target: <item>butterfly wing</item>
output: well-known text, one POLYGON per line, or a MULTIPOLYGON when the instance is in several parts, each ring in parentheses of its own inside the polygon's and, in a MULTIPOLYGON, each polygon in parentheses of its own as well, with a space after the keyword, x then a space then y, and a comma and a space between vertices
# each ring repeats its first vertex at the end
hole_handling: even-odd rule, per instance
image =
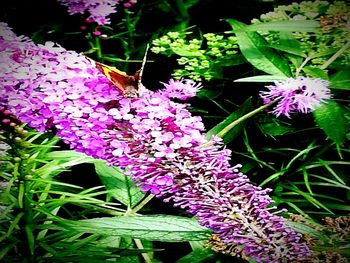
POLYGON ((134 81, 133 77, 128 75, 124 72, 119 70, 114 67, 109 66, 101 63, 99 62, 95 62, 96 68, 100 70, 112 83, 124 93, 125 93, 126 89, 128 86, 132 86, 134 85, 134 81))
MULTIPOLYGON (((146 58, 149 47, 148 43, 147 45, 141 68, 132 76, 129 75, 122 71, 121 71, 114 67, 106 65, 100 62, 94 61, 96 68, 100 70, 114 85, 122 91, 124 96, 131 98, 139 97, 139 92, 142 84, 141 83, 143 71, 146 62, 146 58)), ((92 59, 87 58, 90 60, 92 59)))

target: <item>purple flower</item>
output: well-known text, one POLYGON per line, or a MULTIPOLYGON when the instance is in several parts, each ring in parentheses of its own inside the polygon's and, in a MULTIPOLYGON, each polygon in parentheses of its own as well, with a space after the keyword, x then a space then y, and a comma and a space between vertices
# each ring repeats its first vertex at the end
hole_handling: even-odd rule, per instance
MULTIPOLYGON (((232 167, 230 163, 231 151, 224 148, 219 138, 213 138, 215 143, 205 148, 204 126, 200 117, 193 116, 186 108, 188 105, 172 101, 171 98, 185 99, 194 96, 200 86, 189 80, 169 81, 165 88, 153 93, 144 88, 141 98, 130 99, 123 97, 117 89, 83 56, 50 43, 38 46, 26 40, 12 36, 5 40, 10 42, 0 53, 2 65, 0 73, 0 105, 4 105, 10 112, 32 127, 42 131, 54 126, 59 137, 74 149, 96 158, 105 159, 109 165, 122 167, 144 190, 173 203, 196 216, 200 224, 214 230, 225 243, 236 243, 246 255, 260 262, 276 262, 287 261, 294 262, 309 255, 309 250, 299 234, 285 225, 284 219, 276 214, 274 207, 268 208, 273 202, 267 194, 269 190, 252 185, 247 177, 239 171, 240 165, 232 167)), ((0 40, 4 41, 5 37, 0 36, 0 40)))
POLYGON ((119 4, 120 0, 58 0, 61 4, 68 7, 68 11, 70 15, 79 14, 83 14, 86 12, 90 14, 87 21, 93 21, 101 25, 109 24, 110 22, 108 16, 111 14, 116 12, 115 5, 119 4))
POLYGON ((269 91, 261 91, 260 96, 266 105, 276 99, 278 99, 277 105, 272 112, 277 116, 284 115, 290 118, 290 113, 299 112, 304 113, 308 113, 314 110, 331 97, 330 89, 328 87, 329 83, 325 80, 306 77, 299 77, 295 79, 291 78, 285 81, 274 81, 275 85, 266 86, 269 91))
POLYGON ((182 100, 186 100, 187 98, 194 97, 200 89, 201 85, 194 82, 195 81, 189 80, 183 80, 185 79, 175 80, 171 79, 168 84, 164 83, 163 83, 166 88, 166 90, 165 95, 169 97, 170 98, 178 98, 182 100))

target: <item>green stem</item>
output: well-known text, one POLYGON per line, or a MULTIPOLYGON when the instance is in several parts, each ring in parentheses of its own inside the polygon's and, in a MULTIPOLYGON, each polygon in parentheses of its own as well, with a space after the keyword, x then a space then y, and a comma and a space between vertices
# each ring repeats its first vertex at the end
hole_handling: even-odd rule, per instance
POLYGON ((305 65, 310 61, 311 57, 309 56, 307 57, 306 57, 302 64, 296 69, 295 77, 298 77, 300 73, 300 72, 305 65))
MULTIPOLYGON (((142 257, 144 258, 144 262, 147 263, 152 263, 152 260, 149 254, 147 253, 141 253, 142 257)), ((134 241, 138 249, 143 250, 144 248, 144 247, 141 240, 139 239, 134 239, 134 241)))
POLYGON ((177 19, 179 22, 177 26, 174 28, 178 31, 184 30, 187 28, 190 17, 188 11, 188 9, 183 0, 175 0, 176 8, 178 12, 178 17, 177 19))
POLYGON ((32 205, 33 205, 32 199, 31 188, 32 182, 27 180, 24 180, 23 184, 24 188, 23 204, 24 204, 23 210, 24 214, 24 228, 26 237, 26 241, 28 258, 28 262, 36 262, 35 257, 35 239, 33 229, 34 224, 33 219, 33 209, 32 205))
POLYGON ((219 132, 216 136, 221 138, 226 135, 229 131, 242 122, 253 116, 259 112, 264 110, 266 109, 275 103, 278 100, 275 100, 254 110, 244 115, 231 123, 219 132))
MULTIPOLYGON (((269 103, 264 105, 244 115, 236 120, 232 122, 218 133, 216 136, 221 138, 224 136, 231 130, 236 126, 242 122, 253 116, 261 111, 262 111, 268 108, 272 105, 276 103, 278 100, 277 98, 269 103)), ((201 145, 200 148, 206 148, 216 143, 213 141, 208 141, 208 142, 201 145)))
POLYGON ((95 47, 97 55, 97 58, 100 60, 102 57, 102 51, 101 46, 100 39, 101 38, 97 37, 95 39, 95 47))
POLYGON ((135 30, 135 25, 132 21, 130 16, 130 12, 129 10, 125 8, 124 10, 126 19, 125 20, 126 26, 128 33, 128 44, 126 45, 124 45, 124 55, 126 60, 130 60, 129 59, 133 50, 135 50, 135 42, 134 38, 135 38, 134 34, 135 30))
POLYGON ((188 20, 189 18, 188 10, 183 0, 176 0, 176 5, 179 12, 179 14, 181 18, 181 20, 188 20))
POLYGON ((350 47, 350 40, 348 40, 344 45, 343 47, 342 47, 330 58, 322 65, 321 64, 320 69, 325 69, 332 63, 346 50, 350 47))
POLYGON ((142 200, 142 202, 138 204, 138 205, 133 208, 131 213, 134 214, 136 213, 151 200, 154 196, 155 195, 150 194, 152 195, 147 196, 146 198, 142 200))

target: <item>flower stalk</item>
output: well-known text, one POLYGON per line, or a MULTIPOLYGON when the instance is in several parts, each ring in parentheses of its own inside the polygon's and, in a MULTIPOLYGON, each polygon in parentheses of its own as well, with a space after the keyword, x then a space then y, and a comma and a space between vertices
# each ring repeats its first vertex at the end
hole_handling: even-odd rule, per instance
MULTIPOLYGON (((2 103, 20 119, 39 131, 46 131, 53 127, 57 130, 57 135, 73 149, 98 159, 106 160, 110 166, 118 166, 126 171, 142 190, 184 209, 189 213, 195 216, 201 225, 213 230, 226 243, 234 243, 249 257, 261 262, 280 262, 286 260, 299 260, 309 255, 309 249, 301 239, 301 235, 285 225, 285 220, 270 211, 273 201, 267 194, 271 189, 263 189, 250 183, 249 178, 240 171, 241 165, 230 165, 231 152, 218 142, 207 147, 201 147, 206 141, 204 133, 205 129, 200 117, 194 116, 186 109, 188 105, 176 102, 171 99, 184 100, 194 96, 201 86, 189 80, 170 80, 163 89, 156 92, 142 89, 140 98, 134 99, 125 98, 87 58, 72 51, 68 51, 52 43, 41 46, 9 36, 6 52, 2 58, 10 70, 5 77, 7 84, 6 89, 0 89, 2 103), (31 51, 17 63, 10 55, 13 46, 19 46, 31 51), (22 74, 22 78, 12 74, 19 68, 27 70, 30 64, 30 75, 22 74), (275 253, 276 246, 280 248, 279 253, 275 253)), ((265 105, 239 119, 239 123, 271 105, 265 105)), ((222 136, 236 125, 238 121, 221 134, 222 136)))
POLYGON ((327 60, 324 64, 320 66, 320 69, 325 69, 332 63, 341 55, 350 47, 350 40, 348 40, 336 53, 327 60))

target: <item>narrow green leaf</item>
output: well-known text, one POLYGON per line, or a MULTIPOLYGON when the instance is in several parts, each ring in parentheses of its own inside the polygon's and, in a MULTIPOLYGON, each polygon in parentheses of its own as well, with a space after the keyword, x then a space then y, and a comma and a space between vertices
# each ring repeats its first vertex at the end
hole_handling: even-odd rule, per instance
POLYGON ((283 175, 286 171, 287 170, 282 170, 273 174, 267 178, 262 182, 258 185, 262 187, 263 186, 271 181, 278 179, 279 177, 283 175))
POLYGON ((329 166, 327 162, 319 158, 318 159, 318 160, 329 172, 340 184, 345 185, 346 185, 346 184, 343 179, 339 177, 335 171, 329 166))
POLYGON ((301 43, 295 37, 292 32, 279 32, 279 37, 280 37, 279 41, 281 46, 284 47, 286 53, 285 55, 290 61, 294 66, 295 68, 299 68, 303 61, 307 56, 304 52, 304 51, 301 47, 301 43))
POLYGON ((342 210, 348 213, 350 210, 350 205, 334 204, 328 203, 327 206, 328 207, 332 209, 342 210))
POLYGON ((313 193, 311 187, 309 183, 309 175, 306 169, 305 168, 304 166, 302 170, 303 172, 303 176, 305 185, 311 195, 313 195, 313 193))
MULTIPOLYGON (((248 98, 240 107, 239 109, 232 113, 224 120, 211 129, 206 133, 206 140, 210 140, 211 136, 217 134, 221 131, 231 123, 237 119, 242 116, 250 110, 252 106, 251 102, 251 98, 248 98)), ((242 122, 230 130, 223 138, 224 142, 228 143, 238 136, 241 132, 244 127, 244 122, 242 122)))
POLYGON ((10 225, 8 230, 6 234, 1 236, 0 238, 0 242, 1 241, 6 238, 11 236, 13 230, 19 227, 19 222, 24 215, 26 215, 22 212, 18 213, 17 215, 11 223, 11 225, 10 225))
POLYGON ((321 52, 310 51, 312 52, 309 55, 309 56, 311 59, 318 58, 320 57, 333 55, 335 53, 340 49, 337 48, 330 48, 325 50, 321 52))
MULTIPOLYGON (((305 215, 306 217, 307 213, 305 211, 300 208, 295 204, 295 200, 293 200, 295 199, 291 200, 291 202, 286 202, 286 204, 293 208, 298 213, 301 215, 305 215)), ((283 200, 284 202, 286 201, 284 200, 283 200)))
POLYGON ((213 260, 215 256, 215 252, 213 250, 209 249, 200 248, 194 250, 190 253, 176 261, 176 263, 199 263, 206 262, 210 260, 213 260))
POLYGON ((295 54, 299 56, 304 56, 303 49, 301 48, 301 44, 299 40, 298 41, 292 32, 279 32, 279 39, 280 45, 281 47, 285 47, 288 50, 294 50, 295 54))
POLYGON ((32 226, 26 225, 24 228, 26 235, 26 241, 28 242, 26 242, 29 249, 31 255, 34 255, 35 245, 35 239, 33 231, 32 226))
POLYGON ((131 208, 135 206, 138 203, 144 198, 145 194, 139 187, 135 187, 133 181, 129 179, 129 177, 125 175, 121 169, 117 167, 107 166, 104 161, 95 162, 95 168, 96 172, 99 176, 102 182, 105 186, 111 196, 125 205, 131 208))
POLYGON ((10 250, 17 245, 17 242, 13 242, 11 245, 11 243, 6 246, 4 246, 1 248, 0 249, 0 260, 3 259, 10 250))
POLYGON ((184 3, 187 9, 192 8, 190 7, 197 5, 195 4, 199 4, 197 3, 201 1, 199 0, 189 0, 184 3))
POLYGON ((313 205, 317 208, 322 208, 326 211, 332 214, 334 214, 329 208, 315 198, 310 194, 302 191, 299 189, 294 185, 290 186, 292 187, 286 186, 284 186, 288 189, 295 192, 295 193, 300 195, 304 197, 309 203, 313 205))
POLYGON ((346 137, 347 127, 347 122, 344 111, 339 104, 333 101, 329 101, 329 102, 322 105, 317 109, 313 111, 313 115, 318 126, 325 132, 328 137, 336 143, 340 145, 344 143, 346 137))
POLYGON ((236 55, 225 55, 225 59, 219 62, 221 63, 217 66, 226 67, 230 67, 240 65, 246 63, 247 63, 247 61, 243 55, 239 54, 234 54, 236 55))
POLYGON ((244 28, 243 30, 248 31, 270 31, 291 32, 319 32, 320 30, 320 25, 318 21, 312 20, 287 20, 283 21, 276 21, 261 23, 252 24, 244 28))
POLYGON ((293 127, 284 125, 281 121, 273 117, 269 116, 265 116, 261 118, 261 121, 259 121, 258 126, 261 131, 264 135, 269 136, 273 138, 276 136, 284 135, 284 134, 292 132, 295 130, 293 127))
POLYGON ((243 23, 233 19, 227 19, 226 21, 232 26, 233 30, 236 34, 239 47, 242 53, 251 64, 258 69, 272 75, 285 76, 291 76, 291 72, 288 63, 288 61, 284 60, 281 56, 272 49, 267 46, 268 45, 266 41, 262 36, 255 32, 246 32, 244 31, 247 26, 243 23))
POLYGON ((328 80, 328 75, 326 71, 321 69, 317 67, 308 66, 304 66, 302 70, 304 71, 304 73, 314 78, 320 78, 326 80, 328 80))
POLYGON ((333 180, 323 176, 313 175, 315 174, 310 174, 310 176, 311 176, 318 179, 328 182, 329 182, 329 184, 319 183, 314 183, 315 185, 319 185, 335 187, 344 188, 348 190, 350 190, 350 186, 344 185, 346 184, 341 184, 337 181, 333 180))
POLYGON ((321 232, 317 230, 317 228, 303 223, 288 221, 286 221, 286 225, 290 226, 291 227, 297 231, 301 233, 317 239, 322 240, 327 240, 327 236, 326 236, 321 232))
POLYGON ((211 231, 199 225, 196 220, 189 218, 166 215, 151 215, 149 216, 144 216, 130 217, 126 216, 120 217, 106 217, 75 221, 66 221, 64 224, 64 228, 71 232, 73 230, 88 233, 95 233, 108 236, 125 236, 133 238, 162 241, 165 242, 178 242, 207 239, 210 235, 211 231))
POLYGON ((269 45, 270 48, 279 50, 290 54, 302 57, 307 57, 303 52, 298 46, 291 46, 283 45, 279 44, 281 45, 269 45))
POLYGON ((88 156, 83 153, 78 152, 71 150, 66 150, 62 151, 55 151, 48 153, 48 158, 53 159, 57 159, 61 160, 65 162, 69 161, 78 160, 84 159, 86 161, 90 161, 91 162, 95 160, 94 158, 88 156))
POLYGON ((330 88, 339 89, 350 90, 350 71, 338 71, 338 72, 331 76, 330 79, 330 88))
POLYGON ((92 163, 97 160, 82 153, 71 150, 67 150, 65 151, 56 151, 50 152, 45 155, 46 164, 35 171, 38 176, 45 179, 50 178, 68 169, 73 166, 85 163, 92 163), (53 160, 49 162, 46 160, 53 160))
POLYGON ((267 75, 258 75, 260 76, 255 76, 242 78, 234 80, 234 82, 272 82, 274 81, 285 80, 289 78, 285 76, 267 75))

